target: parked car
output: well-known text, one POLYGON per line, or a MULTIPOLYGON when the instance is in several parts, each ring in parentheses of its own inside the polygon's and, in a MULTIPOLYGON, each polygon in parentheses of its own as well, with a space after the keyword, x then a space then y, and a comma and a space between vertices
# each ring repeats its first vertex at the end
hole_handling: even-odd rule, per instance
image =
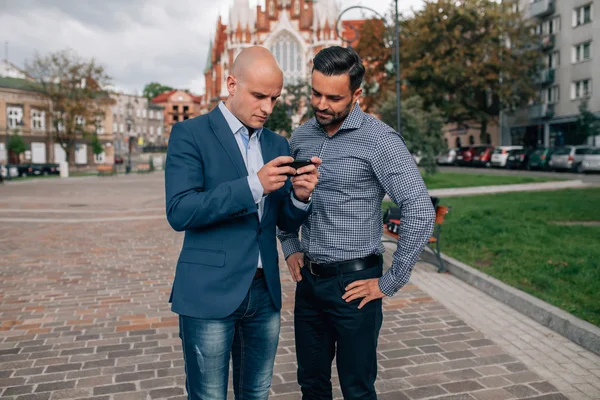
POLYGON ((500 146, 495 148, 492 155, 491 164, 494 167, 505 167, 508 157, 508 152, 512 150, 519 150, 523 149, 523 146, 500 146))
POLYGON ((466 147, 462 147, 458 149, 456 156, 456 164, 462 166, 469 166, 472 164, 472 160, 473 156, 472 149, 473 146, 470 146, 466 147))
POLYGON ((0 168, 3 178, 7 179, 11 179, 19 176, 19 174, 17 166, 13 164, 4 164, 6 165, 1 165, 0 168))
POLYGON ((584 157, 593 147, 585 145, 579 146, 565 146, 557 149, 553 154, 549 163, 550 167, 554 170, 569 170, 573 172, 578 172, 583 173, 584 169, 580 168, 584 157))
POLYGON ((124 158, 121 156, 115 156, 114 159, 114 163, 118 165, 124 163, 124 158))
POLYGON ((35 176, 42 175, 43 173, 43 169, 41 164, 25 163, 27 164, 21 164, 17 165, 18 171, 18 176, 24 177, 29 176, 35 176))
POLYGON ((451 165, 455 164, 456 160, 456 157, 458 148, 452 148, 454 149, 450 149, 445 153, 441 154, 436 157, 436 161, 438 165, 451 165))
POLYGON ((535 170, 539 169, 540 170, 545 170, 549 169, 549 162, 552 155, 556 148, 538 148, 530 155, 529 160, 527 165, 527 169, 535 170))
POLYGON ((473 160, 473 165, 479 167, 491 167, 491 157, 495 147, 487 145, 489 146, 480 146, 474 149, 473 160))
POLYGON ((583 159, 579 168, 585 173, 593 171, 600 172, 600 148, 593 148, 586 154, 584 154, 583 159))
POLYGON ((420 151, 416 153, 411 153, 412 156, 417 166, 420 165, 421 159, 422 161, 422 156, 420 151))
POLYGON ((528 152, 524 148, 520 150, 509 150, 507 160, 505 168, 509 169, 522 169, 526 168, 528 160, 528 152))
POLYGON ((53 163, 47 163, 42 165, 42 171, 43 175, 59 175, 60 173, 60 168, 59 164, 53 163))

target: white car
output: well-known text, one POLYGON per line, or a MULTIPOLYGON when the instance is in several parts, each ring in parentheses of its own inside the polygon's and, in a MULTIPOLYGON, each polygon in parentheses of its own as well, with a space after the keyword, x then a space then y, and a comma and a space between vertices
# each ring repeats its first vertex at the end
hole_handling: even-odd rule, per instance
POLYGON ((491 158, 491 165, 494 167, 505 167, 506 165, 509 154, 508 153, 512 150, 522 150, 524 146, 497 146, 494 151, 491 158))
POLYGON ((584 169, 581 168, 584 157, 594 148, 586 145, 581 145, 579 146, 565 146, 555 150, 553 153, 549 162, 549 166, 554 170, 569 170, 573 172, 584 172, 584 169))
POLYGON ((578 168, 578 172, 600 171, 600 148, 593 148, 586 154, 584 154, 582 161, 578 168))
POLYGON ((456 152, 459 148, 452 148, 454 149, 449 149, 446 153, 438 155, 436 158, 437 164, 442 165, 453 165, 456 161, 456 152))

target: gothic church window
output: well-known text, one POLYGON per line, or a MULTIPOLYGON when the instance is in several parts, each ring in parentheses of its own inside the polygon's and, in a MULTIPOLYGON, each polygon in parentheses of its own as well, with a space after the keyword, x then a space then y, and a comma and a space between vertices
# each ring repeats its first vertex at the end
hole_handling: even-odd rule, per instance
POLYGON ((297 82, 303 78, 302 59, 303 61, 302 47, 295 37, 294 37, 288 32, 283 32, 277 36, 271 45, 270 50, 277 60, 279 65, 284 73, 284 83, 285 85, 297 82))

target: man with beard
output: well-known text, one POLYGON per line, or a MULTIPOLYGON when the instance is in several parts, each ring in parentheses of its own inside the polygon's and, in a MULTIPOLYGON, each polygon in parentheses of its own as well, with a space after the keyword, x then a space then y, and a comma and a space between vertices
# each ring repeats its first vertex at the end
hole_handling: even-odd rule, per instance
POLYGON ((408 282, 413 266, 428 240, 433 229, 434 213, 432 203, 420 174, 401 136, 390 127, 362 111, 358 104, 364 70, 360 57, 350 48, 330 47, 319 52, 313 60, 311 105, 316 116, 294 131, 290 144, 292 156, 302 160, 316 154, 322 161, 318 184, 312 194, 312 212, 302 225, 301 241, 297 232, 278 232, 290 272, 297 283, 295 302, 295 335, 298 366, 298 380, 305 400, 332 399, 331 370, 332 359, 336 356, 339 377, 344 399, 376 400, 375 383, 377 371, 376 347, 382 320, 382 297, 393 295, 408 282), (386 192, 401 209, 400 237, 391 268, 383 275, 382 215, 381 204, 386 192))

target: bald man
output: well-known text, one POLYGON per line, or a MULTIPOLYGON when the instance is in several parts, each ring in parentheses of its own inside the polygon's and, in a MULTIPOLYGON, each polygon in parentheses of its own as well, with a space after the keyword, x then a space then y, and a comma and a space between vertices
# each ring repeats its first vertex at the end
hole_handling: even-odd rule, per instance
POLYGON ((230 357, 233 362, 233 386, 236 399, 268 399, 280 328, 281 292, 276 241, 276 227, 286 231, 296 231, 310 211, 310 196, 318 180, 317 168, 321 160, 314 156, 312 164, 296 170, 283 164, 293 162, 286 139, 263 127, 282 91, 283 75, 274 58, 264 47, 252 47, 242 51, 236 59, 226 82, 229 96, 209 113, 174 125, 169 140, 165 176, 167 218, 172 228, 185 233, 171 294, 172 310, 179 315, 179 324, 185 364, 188 399, 226 400, 230 357))

